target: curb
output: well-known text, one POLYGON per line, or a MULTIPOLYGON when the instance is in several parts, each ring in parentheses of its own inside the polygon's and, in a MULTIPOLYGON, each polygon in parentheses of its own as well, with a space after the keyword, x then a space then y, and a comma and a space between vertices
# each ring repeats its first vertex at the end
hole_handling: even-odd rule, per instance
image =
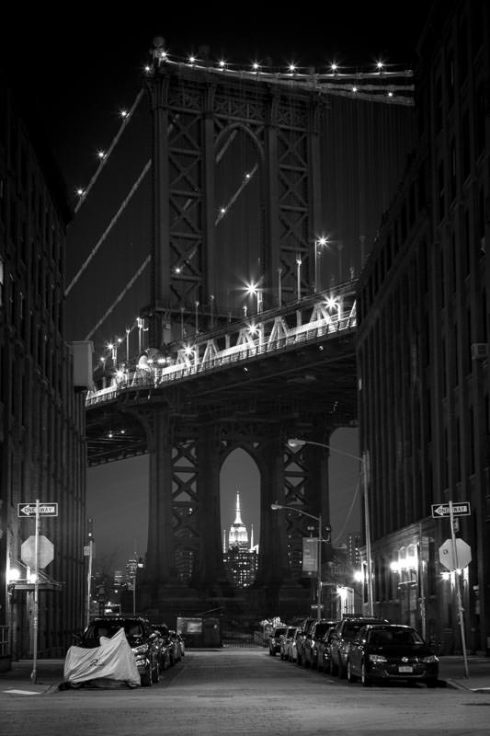
POLYGON ((475 687, 473 688, 463 684, 462 683, 451 679, 446 680, 447 687, 473 693, 484 694, 490 695, 490 687, 475 687))

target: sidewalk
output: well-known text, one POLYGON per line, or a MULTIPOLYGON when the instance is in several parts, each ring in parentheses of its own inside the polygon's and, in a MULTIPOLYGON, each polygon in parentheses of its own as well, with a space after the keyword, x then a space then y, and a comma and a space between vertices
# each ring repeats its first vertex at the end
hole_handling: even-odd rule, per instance
POLYGON ((439 666, 439 679, 445 682, 447 687, 466 690, 490 695, 490 657, 486 657, 471 655, 467 656, 468 670, 469 677, 465 678, 464 658, 460 655, 455 656, 441 656, 439 666))
POLYGON ((26 659, 13 662, 11 668, 8 672, 0 673, 0 695, 7 693, 18 695, 28 695, 45 694, 49 692, 56 692, 59 684, 63 681, 63 675, 64 659, 41 659, 37 661, 36 672, 36 682, 32 681, 31 677, 33 669, 33 663, 32 659, 26 659))

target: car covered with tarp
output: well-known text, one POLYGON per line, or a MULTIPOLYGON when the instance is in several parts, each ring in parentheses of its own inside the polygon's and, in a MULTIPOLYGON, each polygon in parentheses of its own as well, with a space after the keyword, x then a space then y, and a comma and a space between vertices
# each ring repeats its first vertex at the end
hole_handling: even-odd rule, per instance
POLYGON ((96 687, 110 686, 111 683, 121 683, 133 688, 141 686, 141 680, 134 653, 128 642, 124 628, 122 626, 112 637, 100 636, 99 646, 89 648, 75 645, 69 648, 65 658, 64 667, 64 685, 70 687, 79 687, 86 684, 96 687))

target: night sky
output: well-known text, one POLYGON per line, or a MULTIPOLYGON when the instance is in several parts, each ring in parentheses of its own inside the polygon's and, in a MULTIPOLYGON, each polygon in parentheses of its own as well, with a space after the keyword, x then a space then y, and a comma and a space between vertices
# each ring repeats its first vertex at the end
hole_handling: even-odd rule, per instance
MULTIPOLYGON (((164 36, 169 53, 184 57, 208 45, 211 55, 248 66, 252 60, 270 58, 276 67, 292 62, 308 66, 325 67, 334 59, 341 64, 365 68, 378 59, 414 68, 416 44, 429 2, 398 3, 388 2, 354 4, 325 2, 268 4, 222 3, 204 4, 197 12, 194 4, 129 5, 130 11, 87 4, 72 6, 68 16, 53 10, 29 11, 28 17, 14 10, 9 23, 3 23, 0 31, 1 61, 20 84, 59 164, 72 203, 76 203, 75 189, 87 183, 97 167, 96 151, 108 147, 119 126, 118 111, 133 102, 154 36, 164 36)), ((87 514, 94 517, 98 562, 109 570, 122 566, 135 549, 139 555, 146 551, 148 458, 139 458, 88 470, 87 514)), ((247 525, 253 522, 258 542, 258 476, 243 454, 238 463, 223 469, 222 527, 228 527, 233 520, 236 489, 242 492, 242 518, 247 525)), ((357 485, 357 463, 331 455, 331 486, 333 538, 360 529, 359 506, 347 517, 357 485)), ((358 453, 356 431, 340 430, 333 437, 331 444, 354 454, 358 453)))

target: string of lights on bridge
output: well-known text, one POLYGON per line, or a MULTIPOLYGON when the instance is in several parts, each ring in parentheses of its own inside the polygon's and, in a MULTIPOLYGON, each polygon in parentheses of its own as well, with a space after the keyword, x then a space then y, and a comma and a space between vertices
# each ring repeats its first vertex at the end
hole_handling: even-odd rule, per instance
MULTIPOLYGON (((213 63, 202 60, 191 54, 186 58, 171 55, 158 45, 153 51, 153 64, 147 64, 142 68, 145 74, 150 75, 162 64, 176 65, 208 71, 225 73, 258 81, 275 81, 279 83, 286 82, 310 90, 314 89, 331 94, 342 94, 351 97, 409 105, 413 104, 413 84, 407 81, 395 83, 395 80, 413 80, 413 71, 409 69, 399 69, 383 60, 378 59, 365 71, 338 64, 335 60, 329 63, 328 71, 318 72, 312 67, 301 66, 292 61, 285 69, 265 65, 255 59, 247 69, 221 59, 213 63), (366 80, 376 81, 377 84, 365 84, 366 80)), ((100 148, 95 152, 100 164, 86 188, 78 187, 76 193, 79 199, 75 207, 76 213, 114 149, 123 131, 130 121, 144 94, 144 90, 140 89, 131 107, 122 107, 118 112, 122 124, 107 150, 100 148)))

